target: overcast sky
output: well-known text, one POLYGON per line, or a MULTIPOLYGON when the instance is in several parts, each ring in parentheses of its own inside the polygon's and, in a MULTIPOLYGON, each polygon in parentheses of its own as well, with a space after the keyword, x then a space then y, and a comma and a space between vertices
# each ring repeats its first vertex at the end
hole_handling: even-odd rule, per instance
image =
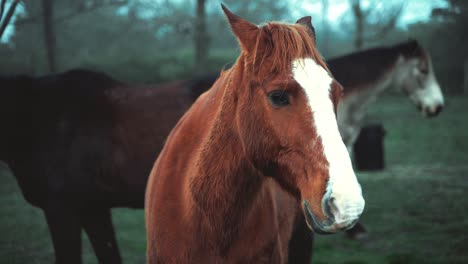
MULTIPOLYGON (((385 0, 360 0, 364 9, 370 6, 377 9, 384 9, 388 7, 388 5, 396 3, 403 3, 405 6, 403 13, 398 25, 403 28, 408 24, 414 23, 420 21, 426 21, 430 18, 431 10, 435 7, 443 7, 447 6, 447 2, 444 0, 391 0, 393 1, 385 0)), ((338 22, 342 19, 349 7, 349 0, 330 0, 328 18, 332 25, 339 26, 338 22)), ((303 0, 300 10, 297 10, 298 14, 294 16, 312 15, 314 20, 321 20, 321 1, 317 0, 309 0, 311 1, 303 0)), ((0 42, 6 43, 14 33, 14 27, 11 25, 16 17, 14 16, 10 24, 7 28, 0 42)), ((17 14, 26 12, 25 11, 21 2, 17 7, 16 12, 17 14)), ((6 10, 8 9, 10 1, 7 1, 6 10)), ((148 2, 152 0, 144 0, 148 2)), ((181 0, 173 0, 177 2, 181 0)))
MULTIPOLYGON (((447 7, 447 1, 443 0, 394 0, 390 1, 386 0, 361 0, 361 4, 364 9, 371 5, 375 8, 380 9, 384 9, 393 4, 404 4, 404 9, 398 25, 404 27, 409 24, 421 21, 426 21, 430 18, 431 12, 434 7, 447 7)), ((328 20, 332 23, 338 24, 338 23, 349 8, 349 0, 329 0, 329 9, 328 20)), ((321 20, 321 1, 305 1, 302 5, 303 9, 300 13, 309 13, 314 17, 321 20)), ((302 16, 307 14, 298 14, 302 16)))

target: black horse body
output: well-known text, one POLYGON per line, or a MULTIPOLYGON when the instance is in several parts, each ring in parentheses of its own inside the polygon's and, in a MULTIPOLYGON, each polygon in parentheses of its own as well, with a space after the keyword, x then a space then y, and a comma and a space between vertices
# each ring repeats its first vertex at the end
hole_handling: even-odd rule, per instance
POLYGON ((0 78, 0 118, 2 125, 0 132, 0 157, 11 169, 26 200, 44 211, 54 244, 57 263, 81 263, 81 227, 87 232, 100 263, 120 263, 121 259, 116 243, 111 218, 110 207, 125 207, 142 208, 147 177, 168 133, 192 102, 191 81, 180 81, 157 87, 131 87, 110 78, 105 74, 82 70, 74 70, 60 74, 37 78, 23 76, 0 78))

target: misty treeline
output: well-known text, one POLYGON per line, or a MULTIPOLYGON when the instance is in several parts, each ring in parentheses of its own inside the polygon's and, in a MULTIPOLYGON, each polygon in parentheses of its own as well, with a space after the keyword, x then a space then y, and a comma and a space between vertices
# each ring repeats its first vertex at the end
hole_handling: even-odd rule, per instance
MULTIPOLYGON (((6 24, 13 3, 17 2, 23 11, 14 19, 15 34, 8 42, 0 44, 0 75, 24 73, 36 75, 65 70, 78 67, 104 71, 121 80, 139 83, 157 83, 174 79, 181 79, 196 75, 215 73, 233 63, 239 52, 236 41, 230 31, 220 9, 220 1, 209 0, 0 0, 0 27, 6 24)), ((312 18, 317 34, 319 49, 326 59, 371 47, 382 45, 390 45, 410 39, 417 39, 430 51, 438 78, 446 92, 463 93, 463 82, 468 86, 468 31, 468 0, 447 0, 448 7, 433 10, 430 21, 407 25, 407 29, 396 26, 406 7, 405 2, 375 0, 366 5, 360 0, 339 0, 348 4, 348 10, 332 24, 325 16, 312 18)), ((225 4, 237 14, 259 24, 266 21, 277 20, 293 22, 302 16, 309 15, 302 7, 305 2, 319 8, 319 13, 327 13, 337 0, 277 0, 224 0, 225 4)))

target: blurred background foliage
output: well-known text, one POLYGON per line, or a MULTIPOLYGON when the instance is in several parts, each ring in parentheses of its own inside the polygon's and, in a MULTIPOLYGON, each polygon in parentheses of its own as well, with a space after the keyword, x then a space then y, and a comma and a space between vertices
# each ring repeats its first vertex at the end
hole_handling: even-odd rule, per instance
MULTIPOLYGON (((80 67, 104 71, 121 80, 138 83, 155 83, 215 72, 233 62, 238 54, 239 50, 219 7, 220 1, 206 0, 48 0, 35 1, 1 0, 4 7, 2 23, 6 21, 6 14, 13 2, 18 2, 13 16, 2 37, 0 45, 0 75, 23 73, 37 75, 80 67)), ((395 44, 411 38, 419 40, 431 53, 437 76, 445 92, 455 94, 463 93, 466 88, 468 61, 468 29, 468 1, 456 0, 383 1, 379 0, 307 0, 278 1, 262 0, 225 0, 225 4, 237 14, 256 23, 274 20, 293 22, 304 15, 312 15, 318 38, 319 49, 326 59, 374 46, 395 44)))

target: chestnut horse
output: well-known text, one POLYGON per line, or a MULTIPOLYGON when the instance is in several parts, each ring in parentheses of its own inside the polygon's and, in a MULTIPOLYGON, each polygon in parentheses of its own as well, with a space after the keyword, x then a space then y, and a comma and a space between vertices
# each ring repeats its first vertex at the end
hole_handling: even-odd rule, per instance
POLYGON ((347 151, 339 133, 336 118, 336 108, 342 88, 332 77, 315 46, 313 29, 309 17, 302 18, 295 24, 272 22, 262 26, 257 26, 233 14, 222 6, 230 25, 241 46, 241 53, 233 67, 222 73, 214 85, 195 102, 172 130, 153 168, 148 181, 145 204, 147 235, 147 263, 286 263, 290 257, 287 249, 297 223, 305 220, 310 229, 318 233, 330 233, 349 228, 357 221, 364 208, 364 200, 347 151))
POLYGON ((56 263, 81 263, 81 230, 86 231, 100 263, 119 264, 121 260, 113 229, 110 208, 115 207, 143 208, 145 190, 147 178, 168 134, 178 120, 189 107, 199 92, 192 81, 179 81, 152 87, 135 87, 114 80, 102 73, 85 70, 71 70, 63 73, 38 77, 21 76, 0 78, 0 117, 2 124, 0 131, 0 160, 5 162, 12 171, 25 198, 29 203, 42 209, 46 218, 55 251, 56 263))

